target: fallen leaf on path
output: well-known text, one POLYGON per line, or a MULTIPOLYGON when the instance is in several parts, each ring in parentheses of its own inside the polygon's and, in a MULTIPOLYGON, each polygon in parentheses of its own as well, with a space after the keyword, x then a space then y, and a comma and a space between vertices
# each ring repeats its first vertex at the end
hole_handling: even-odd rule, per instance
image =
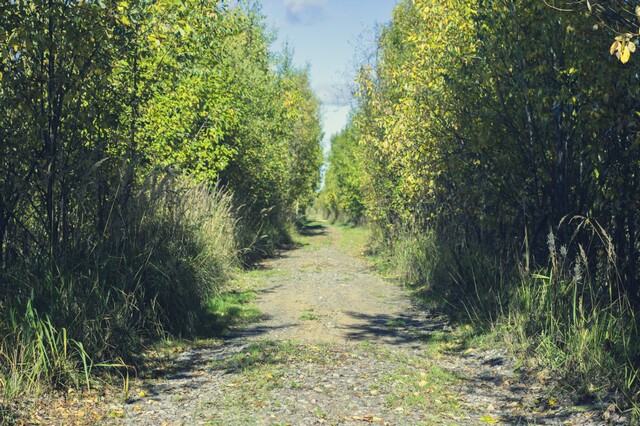
POLYGON ((490 415, 485 415, 481 417, 480 420, 481 421, 488 424, 496 424, 500 422, 501 422, 502 419, 497 417, 494 417, 490 415))
POLYGON ((108 416, 111 417, 115 418, 119 418, 124 417, 124 411, 122 410, 113 410, 115 411, 111 411, 108 416))

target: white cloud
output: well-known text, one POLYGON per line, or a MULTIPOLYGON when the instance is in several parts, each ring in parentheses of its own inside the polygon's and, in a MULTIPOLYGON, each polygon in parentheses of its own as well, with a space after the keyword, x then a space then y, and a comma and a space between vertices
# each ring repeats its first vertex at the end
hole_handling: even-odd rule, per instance
POLYGON ((286 18, 289 23, 301 25, 311 25, 319 21, 324 17, 327 0, 283 0, 286 11, 286 18))

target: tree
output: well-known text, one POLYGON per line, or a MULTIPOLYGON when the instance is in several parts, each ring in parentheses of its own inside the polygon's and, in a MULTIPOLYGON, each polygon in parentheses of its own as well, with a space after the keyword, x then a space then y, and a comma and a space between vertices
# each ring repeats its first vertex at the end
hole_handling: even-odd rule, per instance
POLYGON ((326 173, 324 187, 320 196, 321 201, 324 206, 336 219, 343 218, 357 224, 364 220, 365 209, 363 194, 366 185, 363 180, 361 159, 358 146, 359 138, 355 124, 351 120, 342 131, 331 138, 331 149, 328 161, 329 166, 326 173))

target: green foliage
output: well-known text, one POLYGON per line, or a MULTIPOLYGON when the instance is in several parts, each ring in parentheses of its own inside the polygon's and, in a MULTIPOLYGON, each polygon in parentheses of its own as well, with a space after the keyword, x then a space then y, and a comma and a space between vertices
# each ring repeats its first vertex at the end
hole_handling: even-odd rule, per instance
POLYGON ((244 246, 250 248, 246 254, 248 258, 272 252, 275 245, 290 242, 285 224, 302 212, 311 199, 319 182, 319 170, 321 162, 320 140, 322 136, 319 123, 319 102, 310 90, 307 72, 283 67, 276 76, 267 69, 257 70, 252 81, 247 81, 241 104, 245 108, 240 125, 230 136, 232 143, 237 143, 238 157, 220 175, 221 181, 233 190, 238 204, 244 205, 244 215, 246 219, 242 224, 246 238, 242 240, 244 246))
POLYGON ((331 142, 331 151, 328 160, 328 169, 325 176, 324 187, 319 197, 320 206, 335 220, 344 219, 356 224, 360 223, 363 219, 364 213, 364 206, 362 196, 364 182, 362 180, 362 169, 357 152, 358 134, 355 126, 352 121, 342 132, 332 137, 331 142))
MULTIPOLYGON (((633 313, 640 307, 639 205, 640 148, 637 125, 639 78, 634 68, 603 56, 615 36, 621 37, 615 47, 624 63, 632 50, 625 35, 616 33, 623 23, 595 30, 592 19, 584 13, 562 12, 537 1, 450 1, 417 0, 400 2, 394 11, 392 22, 381 31, 375 63, 363 65, 359 74, 359 103, 353 116, 355 142, 348 154, 340 153, 341 140, 328 168, 340 171, 342 160, 358 166, 338 179, 329 176, 324 202, 330 209, 348 211, 348 199, 361 199, 365 216, 400 275, 456 312, 462 312, 486 326, 521 311, 523 318, 533 318, 523 330, 522 337, 547 346, 551 364, 560 355, 559 369, 570 373, 580 363, 581 380, 602 378, 625 390, 629 400, 637 402, 638 320, 633 313), (605 328, 587 333, 567 319, 579 310, 605 328), (579 350, 603 343, 590 335, 606 333, 610 341, 588 363, 579 350), (551 267, 551 284, 539 285, 530 272, 551 267), (628 378, 608 376, 605 371, 612 362, 622 363, 628 378), (576 281, 568 271, 579 267, 585 279, 576 281), (589 303, 571 301, 571 294, 588 295, 589 303), (515 302, 529 298, 537 303, 524 309, 515 302), (562 345, 541 337, 562 335, 562 345), (519 284, 523 280, 531 285, 526 295, 519 284), (554 239, 551 254, 548 236, 551 230, 554 239), (546 285, 553 293, 542 293, 546 285)), ((595 15, 616 19, 599 5, 595 15)), ((618 11, 630 5, 614 6, 618 11)))
POLYGON ((307 71, 291 68, 287 52, 278 60, 269 53, 270 36, 257 6, 244 2, 199 2, 190 0, 128 1, 101 0, 86 2, 5 2, 0 5, 0 105, 3 111, 0 121, 0 328, 7 337, 0 340, 0 383, 4 389, 18 376, 12 395, 48 385, 79 386, 102 360, 134 361, 144 340, 168 335, 191 335, 240 258, 266 252, 287 238, 287 222, 309 202, 318 184, 321 158, 319 103, 310 88, 307 71), (33 311, 33 321, 16 320, 23 312, 33 311), (77 379, 77 370, 84 370, 84 380, 77 379))

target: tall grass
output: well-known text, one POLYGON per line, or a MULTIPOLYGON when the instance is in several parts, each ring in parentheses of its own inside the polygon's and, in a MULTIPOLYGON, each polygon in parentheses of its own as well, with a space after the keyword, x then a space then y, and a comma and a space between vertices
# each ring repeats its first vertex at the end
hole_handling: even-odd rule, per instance
POLYGON ((162 174, 152 174, 133 191, 128 202, 120 205, 114 200, 110 214, 97 235, 88 228, 79 229, 63 260, 52 264, 35 256, 25 257, 2 276, 5 287, 15 290, 0 299, 0 397, 6 399, 40 391, 45 388, 91 386, 92 369, 123 365, 134 362, 144 342, 167 335, 189 335, 195 331, 199 317, 205 310, 210 299, 220 288, 232 270, 238 266, 238 248, 236 242, 236 211, 231 196, 222 189, 193 183, 185 178, 162 174))
POLYGON ((571 246, 558 247, 555 235, 549 233, 548 244, 550 255, 549 267, 535 272, 522 271, 520 283, 510 301, 508 312, 497 324, 502 336, 517 349, 529 352, 538 362, 561 376, 581 394, 599 397, 614 391, 622 395, 617 401, 621 408, 630 410, 633 421, 640 421, 640 345, 639 322, 635 311, 623 289, 623 284, 616 268, 616 256, 609 236, 599 225, 584 218, 579 218, 577 230, 589 229, 604 251, 597 259, 597 265, 591 265, 585 248, 576 242, 575 258, 570 258, 571 246))
POLYGON ((500 315, 505 294, 507 281, 502 262, 489 250, 477 246, 472 248, 468 246, 463 247, 452 245, 449 239, 440 238, 434 230, 411 228, 398 232, 392 241, 385 241, 379 235, 377 244, 382 247, 379 252, 389 261, 387 267, 395 277, 412 288, 422 299, 439 305, 456 319, 470 319, 480 327, 490 324, 500 315))
POLYGON ((624 287, 616 268, 616 257, 610 237, 596 222, 583 218, 560 224, 574 230, 571 238, 562 245, 554 234, 549 234, 548 243, 549 257, 548 266, 530 265, 528 251, 519 259, 505 260, 481 245, 454 244, 448 235, 439 235, 431 230, 406 230, 387 242, 382 254, 387 257, 390 270, 404 282, 410 284, 424 301, 439 304, 454 317, 474 323, 477 329, 494 330, 514 350, 527 357, 533 364, 550 370, 581 395, 598 398, 615 396, 620 409, 628 409, 639 421, 640 387, 640 346, 639 319, 624 291, 624 287), (585 248, 584 241, 591 245, 585 248))
POLYGON ((45 382, 55 385, 62 385, 72 381, 78 386, 80 378, 78 366, 71 353, 80 349, 75 341, 69 341, 66 329, 57 330, 53 325, 50 318, 41 318, 28 302, 25 312, 21 316, 13 309, 3 323, 2 335, 4 336, 2 344, 3 349, 0 353, 4 369, 2 379, 4 394, 11 397, 22 391, 27 390, 32 392, 38 389, 39 385, 45 382))
POLYGON ((440 258, 440 254, 436 247, 434 235, 431 230, 419 231, 412 229, 401 234, 391 249, 392 268, 402 281, 418 287, 429 285, 433 282, 435 270, 440 258))

